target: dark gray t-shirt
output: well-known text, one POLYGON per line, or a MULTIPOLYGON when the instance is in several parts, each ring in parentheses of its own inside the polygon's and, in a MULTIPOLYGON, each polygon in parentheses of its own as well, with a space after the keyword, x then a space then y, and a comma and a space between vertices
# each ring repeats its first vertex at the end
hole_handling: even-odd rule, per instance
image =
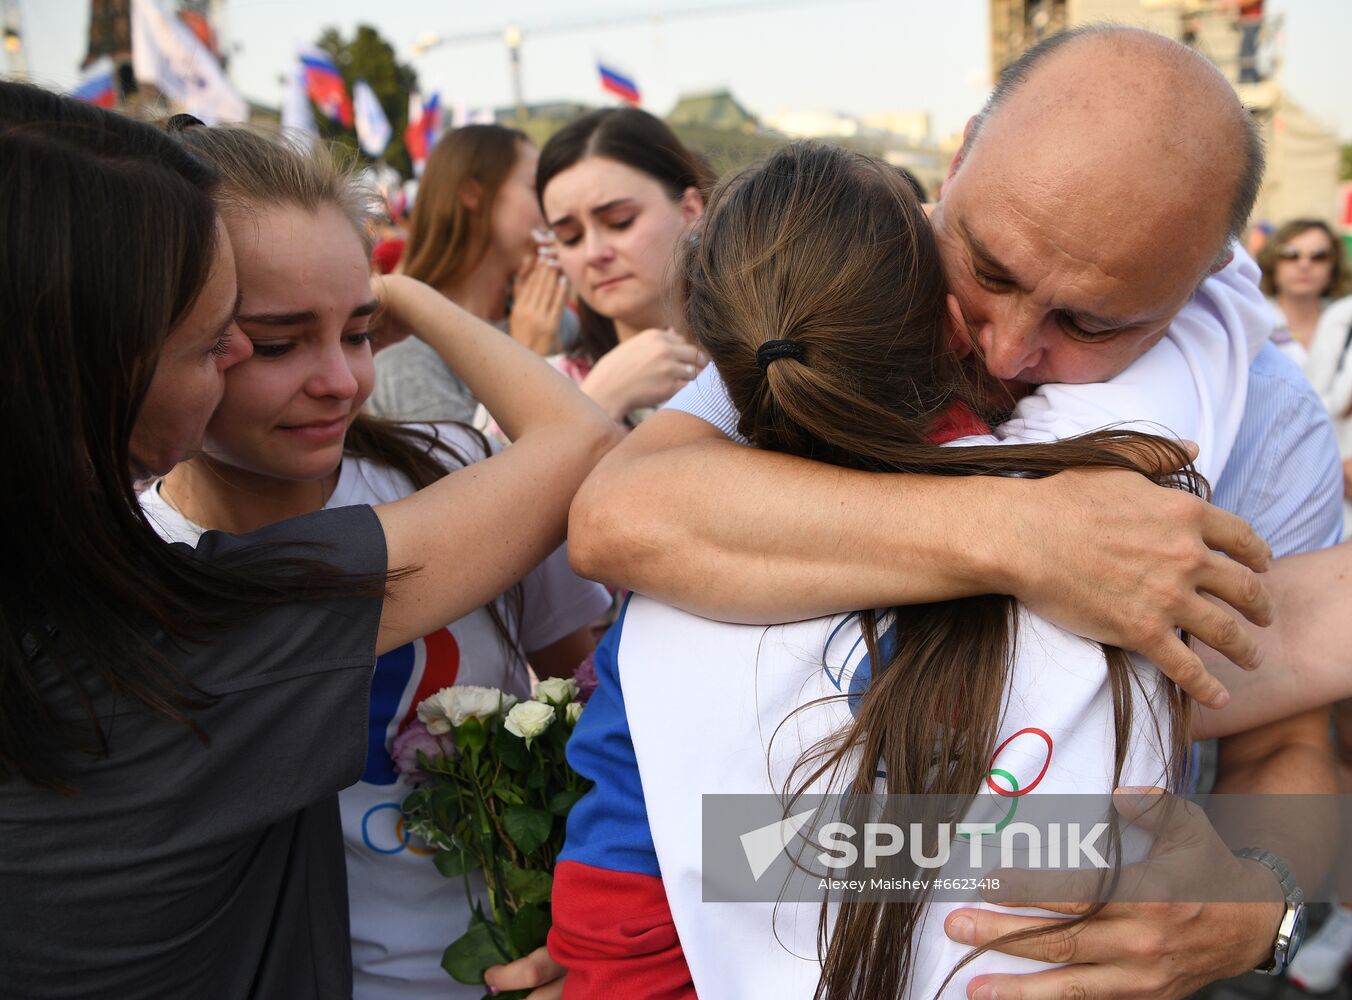
MULTIPOLYGON (((174 663, 216 702, 192 714, 209 740, 104 691, 94 696, 111 743, 106 758, 73 758, 69 770, 78 793, 66 796, 14 782, 0 783, 0 996, 336 998, 351 995, 351 977, 345 870, 336 792, 359 779, 365 756, 369 688, 382 601, 374 596, 307 605, 281 605, 235 629, 211 647, 175 655, 174 663)), ((207 532, 196 549, 196 557, 211 561, 252 542, 268 545, 269 555, 316 558, 353 573, 384 573, 387 564, 383 531, 370 506, 314 513, 243 537, 207 532)), ((52 703, 62 716, 80 717, 68 694, 53 685, 52 703)))

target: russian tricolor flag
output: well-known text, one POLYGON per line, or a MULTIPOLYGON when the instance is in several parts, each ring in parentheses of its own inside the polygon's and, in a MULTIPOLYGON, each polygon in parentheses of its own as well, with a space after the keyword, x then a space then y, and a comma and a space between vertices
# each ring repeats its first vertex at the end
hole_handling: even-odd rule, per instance
POLYGON ((438 136, 440 117, 439 94, 433 93, 425 102, 416 90, 410 93, 408 124, 404 134, 405 144, 415 169, 415 173, 420 174, 426 159, 438 136))
POLYGON ((73 97, 100 107, 112 109, 116 104, 115 69, 112 59, 106 55, 97 59, 88 66, 79 83, 71 93, 73 97))
POLYGON ((598 69, 602 89, 614 95, 622 101, 632 106, 638 106, 640 102, 640 94, 636 84, 632 78, 603 63, 598 62, 598 69))
POLYGON ((344 127, 352 127, 354 123, 353 108, 342 76, 336 65, 328 55, 318 50, 309 50, 301 54, 301 59, 308 97, 332 120, 339 121, 344 127))

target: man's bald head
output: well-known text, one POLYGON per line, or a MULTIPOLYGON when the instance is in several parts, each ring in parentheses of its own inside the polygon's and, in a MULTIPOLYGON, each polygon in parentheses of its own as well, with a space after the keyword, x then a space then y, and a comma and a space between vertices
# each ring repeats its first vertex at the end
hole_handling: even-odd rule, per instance
POLYGON ((1076 29, 1037 45, 1009 68, 968 137, 931 218, 951 291, 961 307, 968 337, 993 377, 1015 383, 1097 382, 1112 378, 1157 342, 1206 274, 1228 261, 1229 237, 1241 231, 1252 206, 1262 171, 1262 151, 1251 121, 1225 79, 1190 49, 1144 30, 1113 26, 1076 29))
POLYGON ((1159 214, 1181 213, 1201 239, 1213 240, 1215 258, 1223 258, 1230 238, 1241 236, 1256 198, 1263 174, 1263 150, 1257 127, 1226 80, 1209 62, 1184 45, 1147 30, 1114 25, 1089 25, 1060 33, 1032 48, 1007 68, 966 138, 964 158, 969 161, 980 145, 992 144, 1021 161, 1030 176, 1042 176, 1044 183, 1064 183, 1107 199, 1124 196, 1135 212, 1152 199, 1159 214))

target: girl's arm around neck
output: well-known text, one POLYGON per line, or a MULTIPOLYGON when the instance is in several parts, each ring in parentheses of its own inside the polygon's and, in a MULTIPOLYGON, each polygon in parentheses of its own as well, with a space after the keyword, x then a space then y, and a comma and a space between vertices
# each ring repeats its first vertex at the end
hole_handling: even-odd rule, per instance
POLYGON ((377 290, 394 323, 415 330, 463 380, 513 440, 513 445, 498 455, 455 472, 407 498, 375 508, 385 531, 390 571, 411 570, 391 581, 382 615, 378 650, 384 652, 438 628, 491 601, 543 560, 563 539, 571 499, 596 462, 619 440, 620 430, 567 379, 532 352, 412 278, 386 278, 377 290))

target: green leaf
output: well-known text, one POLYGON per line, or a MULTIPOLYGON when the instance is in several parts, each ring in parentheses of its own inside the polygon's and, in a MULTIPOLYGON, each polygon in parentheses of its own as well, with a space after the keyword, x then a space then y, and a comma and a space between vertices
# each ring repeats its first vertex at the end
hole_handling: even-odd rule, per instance
POLYGON ((466 851, 458 848, 438 851, 434 857, 434 863, 439 872, 445 877, 450 878, 460 876, 469 871, 476 870, 479 866, 466 851))
POLYGON ((437 827, 448 832, 453 829, 460 814, 460 806, 458 800, 458 791, 455 786, 448 784, 439 784, 431 789, 428 805, 430 814, 437 827))
POLYGON ((512 945, 521 955, 526 955, 545 944, 552 921, 550 915, 540 906, 533 904, 522 907, 510 920, 508 934, 512 945))
POLYGON ((481 750, 487 743, 488 732, 484 722, 476 718, 469 718, 460 726, 454 729, 456 747, 462 751, 481 750))
POLYGON ((555 816, 566 817, 571 809, 586 793, 582 789, 561 791, 552 796, 547 807, 555 816))
POLYGON ((413 815, 426 808, 430 801, 431 793, 428 788, 419 788, 412 792, 403 799, 401 806, 402 812, 406 815, 413 815))
POLYGON ((491 789, 491 794, 508 805, 519 805, 524 802, 524 798, 520 790, 508 776, 502 774, 491 789))
POLYGON ((550 899, 552 888, 552 876, 547 872, 509 867, 504 876, 505 886, 520 906, 545 902, 550 899))
POLYGON ((523 805, 508 806, 503 815, 502 824, 505 831, 517 849, 526 854, 533 852, 547 840, 552 829, 553 816, 545 810, 523 805))
POLYGON ((542 767, 538 767, 529 773, 526 784, 527 788, 536 790, 544 788, 547 782, 549 776, 547 771, 542 767))
POLYGON ((504 728, 499 728, 495 734, 493 748, 498 760, 506 767, 517 772, 525 772, 532 768, 533 761, 523 739, 512 734, 504 728))
POLYGON ((487 923, 480 921, 472 923, 468 931, 445 949, 441 962, 442 967, 453 979, 466 984, 483 984, 483 971, 492 966, 510 960, 494 939, 491 928, 487 923))

